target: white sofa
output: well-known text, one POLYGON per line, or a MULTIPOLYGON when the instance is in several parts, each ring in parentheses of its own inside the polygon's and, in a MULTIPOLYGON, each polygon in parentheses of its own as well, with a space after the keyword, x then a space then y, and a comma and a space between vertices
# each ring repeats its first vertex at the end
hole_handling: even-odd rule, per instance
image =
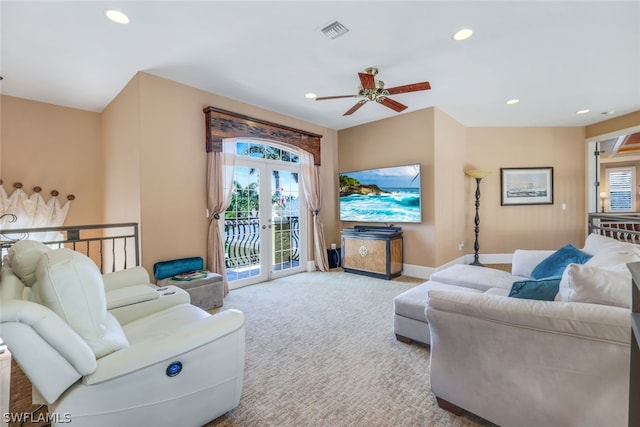
MULTIPOLYGON (((106 283, 110 281, 111 290, 126 289, 126 272, 105 279, 91 260, 82 254, 64 248, 41 252, 34 271, 23 270, 21 275, 31 284, 28 288, 13 272, 22 268, 21 257, 5 258, 0 283, 0 334, 33 386, 35 403, 47 404, 53 426, 125 426, 142 425, 171 426, 175 425, 200 426, 234 408, 239 404, 243 380, 245 343, 244 314, 236 310, 228 310, 212 315, 188 303, 135 303, 145 315, 140 316, 126 310, 120 320, 107 308, 106 283)), ((144 274, 138 269, 131 274, 144 279, 144 274)))
POLYGON ((462 264, 456 264, 432 274, 428 281, 404 292, 394 298, 394 309, 393 322, 394 332, 398 340, 407 343, 414 341, 430 344, 430 334, 425 309, 427 305, 429 292, 435 290, 443 290, 476 293, 484 293, 504 296, 508 295, 513 283, 517 281, 528 280, 533 269, 544 259, 555 252, 554 250, 516 250, 512 257, 512 272, 508 272, 496 269, 462 264))
POLYGON ((427 288, 425 316, 429 331, 431 389, 441 407, 456 412, 467 410, 501 426, 622 426, 627 424, 629 375, 631 279, 626 263, 640 260, 640 247, 593 234, 587 237, 583 251, 593 256, 583 264, 570 264, 563 270, 557 294, 552 302, 508 297, 513 281, 526 279, 537 264, 555 251, 515 251, 513 260, 512 274, 470 266, 457 266, 435 274, 423 287, 427 288))

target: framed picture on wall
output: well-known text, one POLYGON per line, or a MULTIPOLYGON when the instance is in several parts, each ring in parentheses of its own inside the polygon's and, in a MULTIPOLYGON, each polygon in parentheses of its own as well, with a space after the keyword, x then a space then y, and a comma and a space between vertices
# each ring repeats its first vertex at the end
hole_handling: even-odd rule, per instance
POLYGON ((501 168, 501 206, 518 205, 554 204, 553 191, 553 167, 528 167, 526 168, 501 168))

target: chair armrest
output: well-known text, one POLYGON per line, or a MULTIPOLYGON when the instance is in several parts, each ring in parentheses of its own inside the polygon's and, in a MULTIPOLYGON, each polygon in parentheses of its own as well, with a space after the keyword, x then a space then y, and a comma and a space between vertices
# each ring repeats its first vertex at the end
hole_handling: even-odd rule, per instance
POLYGON ((629 373, 630 309, 593 304, 527 300, 494 295, 430 290, 426 313, 431 334, 430 363, 430 387, 435 396, 478 415, 498 425, 564 426, 605 425, 626 425, 629 373), (598 399, 593 398, 594 390, 598 390, 598 399))
POLYGON ((531 277, 531 273, 538 264, 556 251, 552 250, 532 250, 516 249, 512 257, 512 274, 514 275, 526 277, 531 277))
POLYGON ((499 323, 507 327, 524 328, 611 342, 628 345, 630 341, 630 309, 596 304, 519 299, 495 295, 441 291, 429 291, 429 300, 426 310, 429 323, 436 310, 499 323))
POLYGON ((106 292, 117 289, 133 285, 146 284, 150 284, 150 277, 146 269, 142 266, 138 266, 106 274, 103 275, 104 286, 106 292))
POLYGON ((10 349, 15 359, 40 395, 49 403, 56 401, 62 393, 84 375, 93 372, 97 365, 94 353, 82 338, 51 310, 36 303, 27 301, 13 300, 0 306, 0 334, 10 349))
POLYGON ((127 348, 117 351, 98 360, 98 366, 94 373, 83 378, 84 384, 95 384, 137 371, 160 362, 177 357, 196 348, 231 334, 240 332, 244 327, 244 314, 237 310, 229 309, 213 315, 196 319, 184 327, 175 329, 153 339, 148 339, 138 343, 134 343, 127 348))
MULTIPOLYGON (((14 300, 2 305, 0 312, 0 323, 3 329, 10 323, 20 323, 30 327, 50 346, 63 357, 82 375, 93 372, 96 367, 95 355, 89 346, 72 328, 50 309, 34 302, 18 300, 14 300)), ((31 351, 38 352, 35 348, 31 351)), ((5 339, 9 345, 9 341, 5 339)))
POLYGON ((107 308, 108 310, 157 299, 160 297, 156 287, 148 284, 142 284, 138 285, 133 285, 121 288, 111 290, 105 293, 106 297, 107 308))

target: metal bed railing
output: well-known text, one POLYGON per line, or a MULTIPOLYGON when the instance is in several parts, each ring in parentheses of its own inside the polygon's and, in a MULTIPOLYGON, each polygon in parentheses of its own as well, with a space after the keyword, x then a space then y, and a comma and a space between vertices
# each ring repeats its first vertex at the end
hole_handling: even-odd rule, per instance
POLYGON ((83 253, 95 261, 102 273, 112 272, 140 265, 140 255, 138 223, 118 223, 114 224, 103 224, 72 226, 44 227, 36 228, 14 228, 6 227, 0 229, 0 255, 3 259, 9 249, 16 241, 30 239, 37 240, 53 248, 65 247, 83 253))
POLYGON ((594 233, 613 238, 618 240, 636 244, 640 244, 640 213, 590 213, 588 219, 589 233, 594 233))

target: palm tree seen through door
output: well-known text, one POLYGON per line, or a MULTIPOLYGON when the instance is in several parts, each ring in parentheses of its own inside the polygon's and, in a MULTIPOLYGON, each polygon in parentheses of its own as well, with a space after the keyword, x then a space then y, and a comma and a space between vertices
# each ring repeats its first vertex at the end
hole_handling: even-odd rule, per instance
POLYGON ((300 211, 302 204, 300 198, 301 194, 299 182, 299 165, 295 154, 279 147, 268 144, 249 142, 238 142, 238 154, 235 170, 232 200, 225 217, 225 244, 227 272, 231 288, 266 280, 272 277, 302 270, 303 264, 306 259, 303 241, 305 234, 300 231, 306 222, 301 216, 306 210, 300 211))

